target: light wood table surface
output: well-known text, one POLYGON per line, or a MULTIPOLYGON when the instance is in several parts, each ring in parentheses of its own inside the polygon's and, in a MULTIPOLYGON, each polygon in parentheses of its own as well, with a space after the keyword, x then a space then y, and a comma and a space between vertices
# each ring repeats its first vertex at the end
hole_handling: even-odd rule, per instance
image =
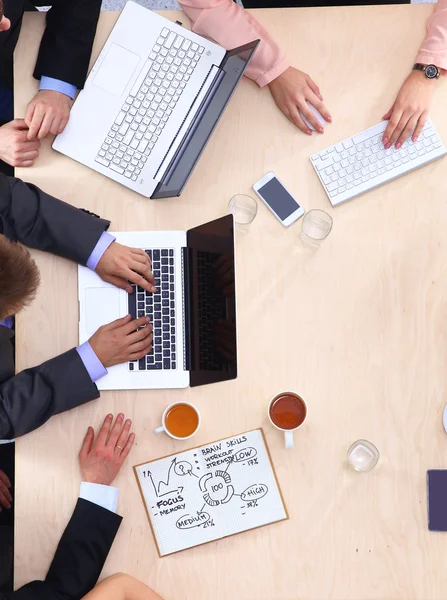
MULTIPOLYGON (((262 205, 248 235, 237 238, 237 275, 240 375, 236 381, 202 388, 168 391, 106 392, 96 401, 58 417, 17 442, 16 537, 16 585, 43 576, 78 495, 80 476, 76 457, 88 423, 98 427, 106 413, 122 411, 133 419, 138 442, 116 482, 120 489, 119 512, 125 517, 102 576, 123 570, 142 579, 168 600, 285 600, 442 599, 446 597, 447 535, 427 532, 426 470, 447 465, 447 438, 441 425, 447 382, 447 185, 445 161, 439 161, 332 210, 309 162, 309 155, 378 122, 390 106, 403 79, 410 70, 432 5, 254 11, 280 43, 293 63, 311 74, 319 86, 334 119, 324 135, 307 137, 292 126, 277 109, 268 91, 243 80, 181 197, 153 202, 52 151, 47 141, 35 168, 18 170, 18 176, 75 205, 86 207, 112 220, 112 229, 186 229, 224 214, 234 193, 251 193, 251 185, 269 170, 275 171, 306 208, 325 208, 334 218, 333 231, 316 254, 299 242, 300 222, 285 230, 262 205), (202 444, 263 425, 291 520, 159 559, 131 466, 184 449, 186 445, 152 433, 168 403, 181 399, 195 403, 203 414, 203 427, 190 446, 202 444), (286 451, 282 435, 268 424, 266 412, 270 397, 287 388, 298 391, 310 406, 308 422, 295 436, 295 449, 286 451), (378 467, 368 475, 350 471, 345 459, 348 446, 359 437, 373 441, 382 453, 378 467)), ((17 322, 17 369, 33 366, 77 344, 77 266, 34 251, 43 278, 38 297, 17 322)), ((16 54, 16 116, 22 116, 38 85, 30 78, 45 18, 27 13, 16 54)), ((447 141, 446 82, 439 80, 431 116, 441 136, 447 141)), ((95 59, 118 14, 102 13, 93 53, 95 59)), ((179 13, 164 13, 173 20, 179 13)))

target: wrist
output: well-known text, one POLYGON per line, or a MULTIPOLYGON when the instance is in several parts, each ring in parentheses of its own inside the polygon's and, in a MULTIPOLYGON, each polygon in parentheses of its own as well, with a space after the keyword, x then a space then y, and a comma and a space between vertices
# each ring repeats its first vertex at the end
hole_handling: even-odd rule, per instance
POLYGON ((440 75, 440 71, 436 65, 432 64, 419 63, 415 63, 413 67, 413 72, 419 73, 427 80, 434 80, 438 79, 440 75))

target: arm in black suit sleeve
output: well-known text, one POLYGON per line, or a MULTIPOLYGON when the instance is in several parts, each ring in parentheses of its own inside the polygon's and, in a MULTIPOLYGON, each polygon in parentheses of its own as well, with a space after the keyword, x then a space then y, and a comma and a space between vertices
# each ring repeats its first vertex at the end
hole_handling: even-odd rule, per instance
POLYGON ((71 409, 99 397, 98 389, 91 379, 77 351, 73 349, 34 368, 25 370, 0 385, 0 439, 11 439, 25 434, 39 427, 54 415, 71 409))
POLYGON ((34 72, 34 78, 39 79, 43 76, 52 77, 74 85, 78 88, 84 87, 86 77, 101 6, 101 0, 52 0, 52 7, 47 14, 47 25, 41 43, 38 57, 34 72))
POLYGON ((0 595, 0 600, 79 600, 89 592, 95 585, 102 569, 121 522, 121 517, 86 500, 79 499, 71 519, 60 541, 55 555, 45 580, 31 582, 13 593, 0 595))
POLYGON ((32 184, 27 184, 18 179, 6 177, 0 173, 0 232, 11 240, 18 241, 30 247, 50 252, 85 265, 101 235, 108 227, 110 222, 90 215, 70 205, 47 194, 32 184))

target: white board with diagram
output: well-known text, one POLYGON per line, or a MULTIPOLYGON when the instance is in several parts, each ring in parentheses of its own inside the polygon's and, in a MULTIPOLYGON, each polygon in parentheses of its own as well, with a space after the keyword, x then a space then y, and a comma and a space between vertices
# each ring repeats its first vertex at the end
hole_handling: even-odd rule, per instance
POLYGON ((134 469, 160 556, 164 556, 205 543, 286 519, 288 516, 266 444, 262 429, 258 429, 136 466, 134 469))

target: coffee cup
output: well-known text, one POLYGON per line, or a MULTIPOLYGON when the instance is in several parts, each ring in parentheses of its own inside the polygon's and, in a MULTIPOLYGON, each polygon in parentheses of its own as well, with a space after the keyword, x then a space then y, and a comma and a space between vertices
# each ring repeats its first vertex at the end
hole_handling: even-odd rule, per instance
POLYGON ((293 448, 293 432, 301 427, 307 416, 307 406, 304 400, 298 394, 290 392, 283 392, 277 395, 270 401, 268 409, 268 417, 273 426, 284 432, 286 448, 293 448))
POLYGON ((199 429, 201 422, 200 412, 192 404, 185 402, 177 402, 168 406, 165 410, 162 417, 162 425, 155 430, 155 433, 159 433, 164 432, 172 438, 178 440, 185 440, 191 438, 199 429))

